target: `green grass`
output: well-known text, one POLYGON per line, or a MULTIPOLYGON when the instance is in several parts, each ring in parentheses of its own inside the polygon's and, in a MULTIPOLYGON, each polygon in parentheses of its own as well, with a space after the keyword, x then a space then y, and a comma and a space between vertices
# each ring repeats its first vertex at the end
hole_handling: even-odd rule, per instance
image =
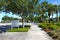
POLYGON ((29 30, 29 28, 18 28, 20 29, 16 28, 14 28, 10 30, 7 30, 7 32, 28 32, 29 30))

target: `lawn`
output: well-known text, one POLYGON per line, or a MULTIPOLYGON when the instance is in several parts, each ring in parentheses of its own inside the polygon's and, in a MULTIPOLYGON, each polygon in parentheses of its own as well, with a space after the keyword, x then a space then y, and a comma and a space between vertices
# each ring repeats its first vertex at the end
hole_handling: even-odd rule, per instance
POLYGON ((7 32, 28 32, 29 30, 29 28, 18 28, 20 29, 16 28, 14 28, 10 30, 7 30, 7 32))
POLYGON ((12 29, 6 31, 9 32, 28 32, 31 26, 32 25, 25 25, 24 29, 21 24, 19 27, 20 28, 15 27, 12 29))

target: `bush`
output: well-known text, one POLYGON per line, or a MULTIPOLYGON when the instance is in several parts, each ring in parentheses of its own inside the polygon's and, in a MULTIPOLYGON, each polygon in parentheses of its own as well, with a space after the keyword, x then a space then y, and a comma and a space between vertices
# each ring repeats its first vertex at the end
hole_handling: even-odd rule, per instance
POLYGON ((30 25, 25 25, 25 28, 30 28, 32 26, 30 25))
POLYGON ((51 30, 56 30, 60 27, 58 25, 57 27, 58 23, 57 25, 55 24, 46 24, 42 23, 37 25, 40 25, 38 26, 44 29, 49 28, 51 30))
POLYGON ((54 25, 50 25, 48 28, 52 30, 57 30, 58 28, 58 26, 54 25))
POLYGON ((39 26, 40 27, 44 29, 44 31, 48 33, 52 38, 56 40, 56 39, 59 40, 60 40, 60 35, 59 37, 60 33, 60 24, 59 23, 55 24, 51 23, 50 24, 46 24, 42 23, 43 24, 38 24, 39 26))
POLYGON ((60 23, 55 24, 60 28, 60 23))
POLYGON ((44 29, 49 27, 48 26, 48 25, 43 23, 37 25, 42 28, 44 29))
MULTIPOLYGON (((25 28, 30 28, 32 26, 30 25, 25 25, 25 28)), ((19 27, 22 28, 23 28, 21 24, 19 27)))

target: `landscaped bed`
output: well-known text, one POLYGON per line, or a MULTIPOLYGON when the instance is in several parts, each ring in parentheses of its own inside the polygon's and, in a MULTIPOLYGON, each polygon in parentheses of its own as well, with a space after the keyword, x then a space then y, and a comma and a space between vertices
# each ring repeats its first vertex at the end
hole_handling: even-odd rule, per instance
POLYGON ((8 32, 28 32, 30 28, 30 25, 25 25, 24 29, 20 24, 20 27, 19 28, 15 27, 12 29, 6 31, 8 32))
POLYGON ((39 24, 39 28, 40 26, 44 31, 48 32, 46 33, 48 34, 55 40, 60 40, 60 24, 59 23, 57 24, 52 24, 54 23, 50 24, 43 23, 39 24))
POLYGON ((7 30, 7 32, 28 32, 29 30, 29 28, 18 28, 20 29, 16 28, 14 28, 10 30, 7 30))

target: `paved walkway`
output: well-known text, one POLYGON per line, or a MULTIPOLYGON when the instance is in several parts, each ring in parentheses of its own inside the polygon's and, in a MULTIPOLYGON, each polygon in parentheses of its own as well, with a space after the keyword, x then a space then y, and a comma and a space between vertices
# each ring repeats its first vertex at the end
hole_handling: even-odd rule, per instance
POLYGON ((52 38, 46 34, 43 30, 42 31, 40 27, 39 29, 37 25, 32 25, 30 30, 28 31, 30 32, 15 32, 11 33, 13 32, 8 32, 0 34, 0 40, 52 40, 52 38))
POLYGON ((47 32, 44 32, 40 27, 39 29, 37 25, 32 25, 30 31, 29 29, 28 35, 26 39, 27 40, 54 40, 49 36, 47 36, 49 35, 45 33, 47 32))
POLYGON ((25 40, 27 35, 27 32, 8 32, 0 34, 0 40, 25 40))

